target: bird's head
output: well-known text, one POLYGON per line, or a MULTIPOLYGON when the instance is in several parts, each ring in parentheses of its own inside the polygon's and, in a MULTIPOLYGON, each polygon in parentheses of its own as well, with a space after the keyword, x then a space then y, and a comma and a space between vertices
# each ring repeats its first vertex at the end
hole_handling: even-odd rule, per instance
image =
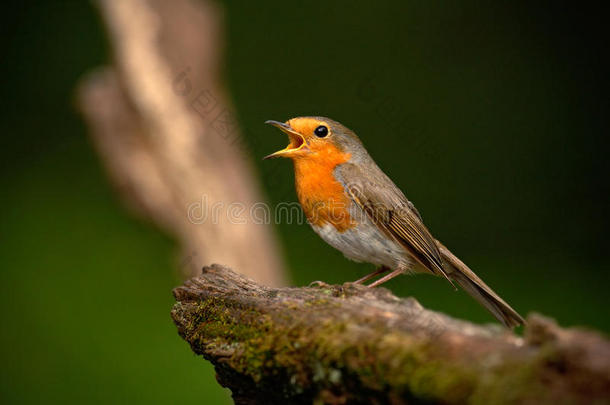
POLYGON ((270 120, 265 123, 275 126, 288 135, 290 143, 286 148, 266 156, 265 159, 280 157, 288 157, 294 160, 303 159, 314 159, 317 157, 334 153, 353 154, 363 153, 364 149, 360 141, 354 132, 337 122, 325 117, 299 117, 288 120, 284 123, 270 120))

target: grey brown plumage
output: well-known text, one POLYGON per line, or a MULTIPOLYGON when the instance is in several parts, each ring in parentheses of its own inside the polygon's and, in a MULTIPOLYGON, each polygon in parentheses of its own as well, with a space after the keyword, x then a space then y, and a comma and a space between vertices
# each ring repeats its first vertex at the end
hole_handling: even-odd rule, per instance
POLYGON ((376 224, 401 243, 418 262, 433 274, 442 275, 450 282, 454 281, 494 315, 501 322, 508 327, 513 327, 523 323, 523 318, 488 286, 467 266, 438 241, 434 239, 424 224, 421 216, 414 206, 391 180, 372 162, 367 166, 367 172, 363 173, 362 165, 347 163, 337 166, 338 177, 345 185, 351 197, 376 224))
POLYGON ((454 255, 443 245, 438 241, 436 241, 445 263, 445 267, 449 272, 449 276, 455 281, 476 300, 495 316, 501 322, 507 327, 511 328, 523 324, 524 320, 515 310, 500 297, 467 266, 458 258, 454 255))
POLYGON ((376 165, 373 167, 367 166, 367 173, 363 172, 362 166, 351 163, 345 163, 337 167, 338 177, 344 184, 352 200, 361 207, 366 214, 370 216, 374 223, 385 231, 390 236, 401 242, 404 246, 419 263, 435 274, 442 275, 451 282, 444 269, 440 253, 435 240, 427 229, 413 205, 385 174, 376 165))
MULTIPOLYGON (((324 117, 298 117, 283 123, 273 121, 269 122, 288 134, 292 143, 285 149, 268 157, 285 156, 294 159, 298 193, 303 208, 311 207, 311 192, 304 188, 305 183, 320 198, 326 194, 325 186, 345 196, 340 198, 328 191, 329 198, 321 205, 327 208, 328 202, 347 201, 350 226, 346 226, 345 215, 340 227, 333 223, 327 212, 325 220, 318 221, 309 219, 312 227, 327 243, 341 251, 352 260, 368 262, 394 271, 371 284, 375 286, 403 272, 426 272, 445 277, 451 284, 455 282, 488 310, 507 327, 513 327, 523 323, 523 318, 503 300, 468 267, 432 236, 415 207, 385 173, 374 162, 355 133, 337 122, 324 117), (310 174, 314 176, 328 176, 322 188, 317 181, 307 181, 310 174)), ((366 280, 385 271, 379 270, 361 280, 366 280)))

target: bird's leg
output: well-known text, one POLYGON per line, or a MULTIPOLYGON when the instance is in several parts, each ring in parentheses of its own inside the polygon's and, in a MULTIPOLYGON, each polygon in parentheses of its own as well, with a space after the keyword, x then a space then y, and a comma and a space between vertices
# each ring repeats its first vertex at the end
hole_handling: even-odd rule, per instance
POLYGON ((395 270, 381 278, 372 283, 368 285, 369 288, 373 288, 378 286, 386 282, 399 275, 404 273, 404 269, 400 268, 396 270, 395 270))
POLYGON ((353 284, 361 284, 365 282, 378 275, 385 273, 391 269, 385 266, 381 266, 373 272, 353 282, 353 284))

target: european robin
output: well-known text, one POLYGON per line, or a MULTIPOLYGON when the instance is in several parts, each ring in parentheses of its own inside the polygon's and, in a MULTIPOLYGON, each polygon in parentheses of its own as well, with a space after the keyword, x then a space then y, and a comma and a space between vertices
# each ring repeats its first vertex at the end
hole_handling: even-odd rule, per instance
POLYGON ((326 242, 343 253, 347 258, 360 262, 367 262, 379 266, 377 270, 355 281, 359 285, 379 275, 386 274, 367 286, 372 287, 378 286, 403 273, 430 273, 444 277, 451 283, 455 282, 486 308, 505 326, 512 327, 522 324, 524 319, 478 277, 474 272, 430 234, 416 208, 373 160, 355 133, 341 124, 325 117, 297 117, 284 122, 266 121, 287 134, 290 142, 286 148, 264 158, 289 157, 294 163, 297 196, 307 219, 315 232, 326 242))

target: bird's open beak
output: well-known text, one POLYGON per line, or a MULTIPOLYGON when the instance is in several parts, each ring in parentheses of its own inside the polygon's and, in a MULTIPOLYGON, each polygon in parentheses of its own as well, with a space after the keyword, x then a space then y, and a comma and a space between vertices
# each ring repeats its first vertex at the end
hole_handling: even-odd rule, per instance
POLYGON ((288 124, 271 120, 264 122, 278 128, 289 136, 290 143, 287 147, 281 150, 271 154, 264 157, 264 159, 268 159, 278 157, 288 157, 295 152, 299 150, 305 146, 305 140, 303 136, 299 133, 293 130, 288 124))

